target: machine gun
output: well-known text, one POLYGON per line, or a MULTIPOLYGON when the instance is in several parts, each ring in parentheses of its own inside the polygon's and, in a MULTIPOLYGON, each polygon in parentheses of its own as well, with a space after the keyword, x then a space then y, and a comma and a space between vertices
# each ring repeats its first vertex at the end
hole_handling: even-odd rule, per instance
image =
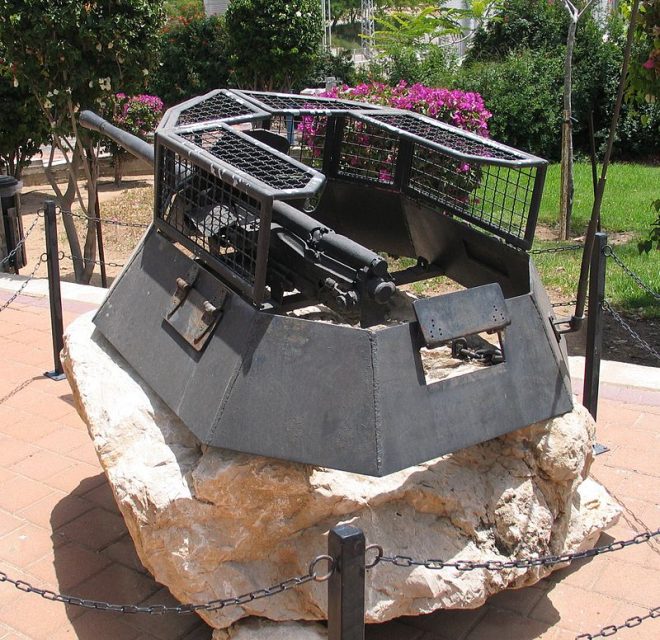
MULTIPOLYGON (((364 327, 383 320, 383 307, 397 289, 388 271, 388 263, 383 257, 333 230, 286 202, 275 200, 272 205, 266 283, 270 290, 269 303, 280 309, 321 303, 340 313, 348 319, 358 317, 364 327)), ((186 238, 202 238, 210 253, 216 257, 232 255, 245 246, 257 246, 258 221, 256 215, 238 199, 228 200, 218 196, 223 187, 214 181, 209 181, 192 167, 178 172, 166 204, 164 216, 170 227, 183 230, 186 238)), ((138 158, 154 166, 155 162, 154 148, 143 140, 113 125, 91 111, 82 111, 79 121, 81 125, 104 135, 138 158)), ((258 139, 285 146, 277 134, 263 135, 263 128, 246 132, 258 139)), ((167 234, 168 228, 160 228, 167 234)))
POLYGON ((381 476, 572 410, 572 393, 563 338, 555 325, 553 311, 528 252, 532 244, 547 162, 539 158, 418 114, 334 98, 219 89, 170 108, 158 125, 154 148, 85 111, 80 120, 155 166, 154 221, 93 319, 98 330, 204 444, 370 475, 381 476), (398 287, 440 275, 457 284, 453 291, 418 299, 396 292, 398 287), (453 357, 482 361, 439 380, 425 370, 425 359, 453 357), (383 254, 399 256, 407 267, 391 274, 383 254), (329 307, 340 314, 339 322, 323 308, 321 316, 300 309, 311 304, 329 307), (489 341, 487 353, 475 345, 477 340, 489 341))

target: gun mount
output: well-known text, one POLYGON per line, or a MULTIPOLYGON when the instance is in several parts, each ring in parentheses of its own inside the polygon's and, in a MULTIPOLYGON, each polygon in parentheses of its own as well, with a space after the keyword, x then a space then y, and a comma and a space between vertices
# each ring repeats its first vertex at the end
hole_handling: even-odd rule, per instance
POLYGON ((80 123, 105 133, 142 158, 152 157, 155 169, 155 220, 94 319, 98 329, 203 442, 217 446, 372 475, 383 475, 571 410, 572 400, 563 338, 554 330, 552 309, 529 257, 546 168, 546 161, 420 115, 344 100, 270 93, 218 90, 168 110, 157 130, 154 149, 86 112, 80 123), (487 349, 490 366, 454 378, 427 383, 420 352, 450 345, 455 356, 467 353, 486 333, 499 337, 499 347, 487 349), (420 300, 405 298, 396 288, 438 275, 446 276, 464 289, 420 300), (340 316, 341 325, 295 316, 292 311, 320 303, 340 316), (390 274, 385 254, 407 258, 409 266, 390 274))

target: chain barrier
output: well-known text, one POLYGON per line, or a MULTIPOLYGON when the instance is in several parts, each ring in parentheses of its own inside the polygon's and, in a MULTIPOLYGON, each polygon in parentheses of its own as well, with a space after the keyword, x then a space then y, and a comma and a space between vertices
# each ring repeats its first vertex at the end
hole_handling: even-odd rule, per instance
POLYGON ((232 606, 239 606, 260 599, 273 596, 312 581, 325 582, 333 575, 336 567, 334 559, 327 555, 319 555, 309 563, 308 572, 301 576, 287 579, 269 587, 259 589, 237 596, 213 600, 202 604, 184 604, 175 606, 159 604, 144 606, 129 604, 117 604, 96 600, 86 599, 74 596, 59 594, 51 590, 38 588, 23 580, 10 578, 5 572, 0 571, 0 583, 5 582, 11 584, 17 589, 26 593, 34 593, 47 600, 77 606, 84 608, 128 614, 135 614, 162 615, 168 613, 173 613, 183 615, 201 611, 215 611, 232 606), (322 562, 328 562, 328 568, 325 574, 318 574, 317 565, 322 562))
POLYGON ((60 214, 86 220, 92 220, 97 223, 133 228, 147 229, 150 225, 142 223, 134 223, 111 219, 101 218, 96 217, 74 212, 60 209, 60 214))
POLYGON ((653 531, 643 532, 628 540, 622 541, 615 541, 609 544, 582 551, 557 555, 543 556, 536 558, 526 558, 509 561, 492 560, 479 562, 466 560, 450 561, 444 561, 440 559, 416 560, 408 556, 397 555, 393 556, 385 556, 382 552, 382 548, 378 546, 378 554, 372 564, 373 567, 382 562, 391 564, 400 567, 411 567, 422 566, 428 569, 439 570, 446 568, 453 568, 462 572, 483 569, 494 571, 509 569, 522 569, 540 566, 549 566, 597 556, 602 554, 620 550, 629 546, 644 543, 660 535, 660 528, 653 531))
POLYGON ((602 304, 602 308, 610 314, 614 319, 630 336, 635 341, 645 350, 656 358, 660 360, 660 353, 637 333, 622 317, 605 299, 602 304))
POLYGON ((656 292, 652 289, 633 271, 618 257, 611 245, 607 245, 604 249, 604 255, 612 258, 615 262, 640 288, 653 297, 656 301, 660 301, 660 293, 656 292))
POLYGON ((593 640, 596 638, 612 636, 622 629, 627 628, 634 628, 640 625, 646 620, 660 618, 660 607, 656 607, 649 610, 648 614, 641 616, 634 616, 629 618, 623 623, 619 625, 609 625, 604 627, 599 631, 593 634, 586 633, 576 636, 575 640, 593 640))
POLYGON ((5 302, 0 305, 0 312, 4 311, 7 308, 19 297, 32 279, 34 279, 36 273, 40 266, 47 261, 47 256, 44 252, 39 258, 35 266, 32 271, 27 277, 18 290, 5 302))
POLYGON ((123 268, 126 265, 113 262, 105 262, 101 261, 82 258, 74 257, 68 254, 64 254, 64 253, 60 251, 61 255, 60 259, 67 259, 73 261, 81 262, 85 264, 92 263, 96 265, 103 265, 111 267, 123 268))
POLYGON ((577 301, 578 300, 568 300, 570 301, 556 302, 552 303, 552 308, 565 307, 571 307, 576 305, 577 301))
POLYGON ((582 250, 585 246, 581 244, 575 244, 571 245, 564 245, 555 247, 535 249, 531 249, 528 254, 554 254, 569 251, 573 251, 582 250))
POLYGON ((23 238, 17 243, 14 249, 8 253, 5 257, 0 260, 0 266, 3 266, 11 261, 11 260, 25 244, 26 241, 36 226, 39 220, 39 218, 43 217, 43 210, 39 210, 32 223, 28 229, 25 233, 23 238))

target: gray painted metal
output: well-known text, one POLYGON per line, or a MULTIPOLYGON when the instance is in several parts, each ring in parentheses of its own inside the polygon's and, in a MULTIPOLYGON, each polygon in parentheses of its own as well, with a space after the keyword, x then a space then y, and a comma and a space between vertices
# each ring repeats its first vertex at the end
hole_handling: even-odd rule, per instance
POLYGON ((474 335, 483 332, 499 332, 511 322, 500 286, 494 283, 460 291, 454 292, 441 296, 416 300, 413 306, 427 348, 431 349, 436 348, 458 338, 474 335))
MULTIPOLYGON (((376 476, 381 476, 570 410, 572 406, 570 380, 554 334, 544 331, 552 312, 547 300, 536 294, 539 282, 532 270, 529 293, 505 301, 512 321, 506 329, 507 362, 455 378, 426 384, 419 349, 426 344, 417 321, 376 329, 336 325, 262 312, 235 294, 229 298, 220 321, 201 354, 165 322, 177 276, 187 273, 193 261, 152 229, 95 317, 96 326, 203 442, 216 446, 376 476), (142 292, 137 305, 135 293, 142 292)), ((219 281, 202 266, 195 284, 205 298, 211 296, 219 281)))

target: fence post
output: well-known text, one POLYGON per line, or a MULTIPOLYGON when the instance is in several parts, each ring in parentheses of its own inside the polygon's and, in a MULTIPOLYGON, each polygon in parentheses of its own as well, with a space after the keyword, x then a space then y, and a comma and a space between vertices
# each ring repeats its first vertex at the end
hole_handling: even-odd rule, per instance
POLYGON ((45 372, 45 376, 57 381, 62 380, 65 376, 60 358, 60 353, 63 347, 63 320, 60 281, 59 254, 57 232, 56 210, 54 201, 48 199, 45 203, 45 229, 50 311, 54 366, 54 370, 45 372))
POLYGON ((365 589, 365 537, 363 531, 350 525, 340 525, 329 531, 328 548, 328 555, 335 559, 335 570, 328 582, 328 640, 364 640, 365 634, 364 611, 365 589))
POLYGON ((589 289, 589 302, 585 356, 585 367, 583 393, 583 404, 595 420, 597 416, 598 395, 603 332, 603 304, 605 296, 606 257, 605 250, 607 243, 607 234, 600 232, 595 234, 591 258, 589 289))

